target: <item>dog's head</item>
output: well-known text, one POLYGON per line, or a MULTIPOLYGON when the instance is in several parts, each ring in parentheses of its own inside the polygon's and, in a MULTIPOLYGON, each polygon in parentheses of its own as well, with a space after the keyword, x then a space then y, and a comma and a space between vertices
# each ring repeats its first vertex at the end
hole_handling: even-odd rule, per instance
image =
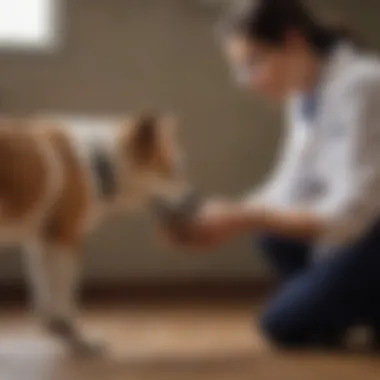
POLYGON ((177 124, 173 117, 150 115, 143 115, 131 119, 127 131, 120 140, 120 150, 124 167, 123 171, 123 193, 127 201, 131 200, 135 203, 141 204, 151 200, 154 197, 160 196, 168 198, 177 199, 182 197, 190 190, 185 175, 183 165, 183 152, 178 142, 177 129, 177 124))

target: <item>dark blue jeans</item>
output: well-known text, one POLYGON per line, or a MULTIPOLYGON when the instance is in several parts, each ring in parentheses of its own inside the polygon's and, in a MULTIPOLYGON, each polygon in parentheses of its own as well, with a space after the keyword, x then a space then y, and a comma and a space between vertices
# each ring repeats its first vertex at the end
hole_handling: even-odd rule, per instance
POLYGON ((271 236, 260 237, 259 243, 266 256, 281 278, 282 283, 279 291, 270 301, 264 310, 261 319, 261 327, 265 335, 273 342, 282 346, 293 347, 319 345, 335 346, 340 342, 343 335, 349 327, 359 324, 371 325, 375 331, 380 332, 380 227, 378 223, 364 238, 348 247, 339 248, 333 257, 319 262, 312 261, 310 255, 310 247, 302 243, 294 242, 271 236))

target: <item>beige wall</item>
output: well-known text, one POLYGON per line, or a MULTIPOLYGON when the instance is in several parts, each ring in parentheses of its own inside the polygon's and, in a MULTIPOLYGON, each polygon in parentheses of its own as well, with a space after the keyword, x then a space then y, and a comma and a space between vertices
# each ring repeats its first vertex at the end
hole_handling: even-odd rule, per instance
MULTIPOLYGON (((215 13, 202 8, 197 1, 189 0, 70 0, 66 9, 65 46, 57 55, 17 54, 0 55, 0 107, 4 112, 17 113, 45 111, 101 113, 126 112, 149 107, 175 110, 182 120, 182 138, 188 152, 190 174, 206 193, 237 194, 258 183, 270 166, 280 133, 280 115, 278 110, 266 106, 235 88, 218 49, 213 32, 215 13)), ((86 271, 93 278, 215 276, 230 277, 260 275, 264 274, 260 260, 252 255, 249 239, 242 239, 220 250, 219 255, 201 257, 165 250, 157 245, 150 225, 142 218, 124 218, 110 221, 89 241, 86 271)), ((377 0, 335 0, 336 10, 342 9, 372 42, 380 42, 376 34, 380 4, 377 0)), ((7 253, 0 257, 0 278, 19 277, 21 269, 18 255, 7 253)))

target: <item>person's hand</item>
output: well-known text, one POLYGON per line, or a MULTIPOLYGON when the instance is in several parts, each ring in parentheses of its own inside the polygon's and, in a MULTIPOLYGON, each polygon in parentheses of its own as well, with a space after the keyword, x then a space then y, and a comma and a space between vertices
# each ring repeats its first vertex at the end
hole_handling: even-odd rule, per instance
POLYGON ((187 246, 191 248, 206 248, 220 244, 238 232, 242 224, 242 217, 243 213, 240 204, 224 200, 212 199, 203 204, 195 215, 194 220, 183 228, 180 234, 173 230, 168 229, 164 231, 166 237, 171 243, 187 246))
POLYGON ((198 232, 201 238, 205 240, 205 243, 212 245, 221 243, 228 239, 236 232, 238 232, 240 223, 241 211, 240 205, 236 203, 228 201, 215 199, 207 202, 204 205, 197 216, 195 222, 196 226, 195 228, 198 232))

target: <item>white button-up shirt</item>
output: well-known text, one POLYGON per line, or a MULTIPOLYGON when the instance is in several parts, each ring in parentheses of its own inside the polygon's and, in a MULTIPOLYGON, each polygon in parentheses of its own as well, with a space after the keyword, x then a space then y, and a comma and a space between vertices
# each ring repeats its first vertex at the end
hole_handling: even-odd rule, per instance
POLYGON ((278 164, 266 185, 258 192, 254 192, 253 199, 273 207, 282 208, 302 207, 322 217, 326 223, 326 228, 318 243, 322 245, 342 245, 361 237, 376 219, 380 217, 380 61, 376 56, 361 52, 349 44, 344 43, 336 47, 327 61, 318 86, 309 105, 303 103, 311 100, 301 95, 295 95, 289 100, 287 133, 278 164))

